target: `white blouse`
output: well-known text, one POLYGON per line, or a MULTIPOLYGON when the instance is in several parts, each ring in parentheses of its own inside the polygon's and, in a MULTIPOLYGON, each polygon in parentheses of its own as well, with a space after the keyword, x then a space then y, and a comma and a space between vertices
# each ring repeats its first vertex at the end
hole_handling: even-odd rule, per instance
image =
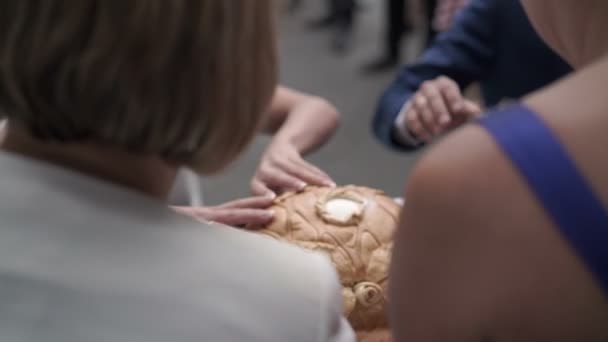
POLYGON ((149 342, 235 342, 312 342, 319 341, 350 342, 355 340, 354 333, 342 315, 341 289, 336 274, 327 257, 291 246, 257 234, 223 226, 203 224, 173 212, 165 204, 122 188, 68 170, 0 152, 0 304, 0 341, 25 342, 61 341, 70 342, 144 341, 149 342))

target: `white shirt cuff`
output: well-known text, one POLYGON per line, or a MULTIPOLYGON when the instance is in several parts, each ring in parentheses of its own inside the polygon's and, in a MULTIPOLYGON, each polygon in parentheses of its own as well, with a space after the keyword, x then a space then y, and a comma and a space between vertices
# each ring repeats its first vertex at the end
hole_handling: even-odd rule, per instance
POLYGON ((422 142, 415 137, 408 129, 406 123, 406 113, 408 106, 410 102, 408 100, 402 107, 397 117, 394 122, 393 129, 395 140, 401 144, 414 147, 422 144, 422 142))

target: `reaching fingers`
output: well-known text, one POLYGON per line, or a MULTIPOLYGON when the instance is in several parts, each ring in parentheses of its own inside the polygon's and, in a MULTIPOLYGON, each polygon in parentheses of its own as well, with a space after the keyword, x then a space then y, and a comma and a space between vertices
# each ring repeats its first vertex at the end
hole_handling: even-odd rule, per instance
POLYGON ((184 206, 171 206, 170 208, 174 210, 176 212, 180 214, 192 217, 198 218, 202 218, 202 213, 207 209, 205 208, 194 207, 184 206))
POLYGON ((263 209, 268 207, 272 205, 274 198, 267 196, 256 196, 258 197, 253 197, 235 200, 220 205, 216 207, 208 208, 211 209, 263 209))
POLYGON ((449 124, 450 120, 450 113, 446 104, 445 99, 442 95, 440 90, 438 87, 437 82, 433 81, 427 81, 422 84, 420 91, 424 95, 428 102, 428 107, 433 114, 435 133, 436 134, 440 133, 443 128, 449 124))
POLYGON ((284 165, 279 165, 282 169, 301 180, 310 185, 327 186, 334 187, 335 183, 332 181, 331 177, 321 170, 298 156, 294 156, 284 163, 284 165))
POLYGON ((272 205, 272 200, 266 197, 255 197, 229 202, 219 206, 211 207, 172 207, 172 209, 181 214, 186 215, 204 222, 216 222, 237 227, 249 225, 254 226, 264 225, 272 221, 274 217, 274 211, 264 209, 272 205))
POLYGON ((314 173, 321 177, 323 177, 331 181, 331 177, 325 172, 316 166, 303 159, 300 155, 295 155, 297 156, 293 156, 288 159, 289 161, 314 173))
POLYGON ((451 113, 459 112, 463 109, 464 101, 458 84, 449 78, 444 76, 440 76, 440 77, 436 79, 438 87, 448 106, 451 113))
POLYGON ((266 165, 262 167, 258 177, 260 181, 264 183, 266 187, 276 190, 285 190, 300 191, 304 189, 308 184, 300 178, 291 175, 280 167, 266 165))
POLYGON ((230 208, 216 208, 208 211, 207 219, 211 221, 237 227, 239 226, 256 225, 263 225, 272 221, 274 217, 274 213, 270 210, 254 209, 230 208))
POLYGON ((432 137, 431 133, 427 131, 426 127, 422 123, 421 118, 419 112, 415 109, 413 105, 410 105, 406 110, 406 124, 407 128, 416 138, 426 142, 430 141, 432 137))
POLYGON ((480 106, 474 102, 469 100, 464 99, 464 104, 460 112, 455 113, 454 117, 451 123, 447 129, 452 129, 457 127, 481 115, 482 114, 482 110, 480 106))
POLYGON ((428 142, 435 134, 436 128, 435 119, 433 114, 429 106, 429 102, 425 95, 418 91, 412 100, 413 102, 413 108, 417 114, 418 120, 426 133, 427 134, 423 134, 428 138, 422 139, 428 142))
POLYGON ((469 100, 465 100, 464 103, 462 111, 469 119, 478 117, 478 116, 482 114, 482 109, 478 104, 474 102, 469 100))
POLYGON ((250 185, 252 194, 256 196, 265 196, 271 198, 275 198, 276 196, 275 192, 268 188, 265 183, 260 180, 257 175, 252 180, 250 185))
POLYGON ((260 179, 268 187, 273 189, 290 190, 294 190, 299 191, 308 185, 331 186, 336 186, 329 176, 317 168, 305 161, 296 153, 285 158, 277 158, 261 168, 260 179))

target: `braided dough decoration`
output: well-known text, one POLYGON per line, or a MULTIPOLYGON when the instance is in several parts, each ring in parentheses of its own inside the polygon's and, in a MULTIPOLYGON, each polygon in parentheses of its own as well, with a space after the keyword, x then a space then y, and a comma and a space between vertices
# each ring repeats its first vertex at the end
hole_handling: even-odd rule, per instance
POLYGON ((272 209, 275 213, 275 221, 258 232, 298 245, 306 249, 324 252, 329 255, 338 272, 343 287, 344 311, 354 329, 365 334, 378 329, 385 330, 389 327, 386 314, 388 267, 393 240, 393 234, 397 225, 400 206, 392 199, 379 190, 352 185, 337 188, 309 187, 299 193, 287 193, 277 198, 272 209))

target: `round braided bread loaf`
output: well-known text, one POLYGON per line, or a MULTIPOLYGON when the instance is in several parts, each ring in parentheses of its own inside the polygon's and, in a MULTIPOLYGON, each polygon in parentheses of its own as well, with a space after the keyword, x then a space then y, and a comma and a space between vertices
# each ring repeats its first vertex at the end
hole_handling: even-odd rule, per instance
POLYGON ((259 232, 307 249, 326 253, 331 259, 339 275, 343 287, 344 313, 360 337, 369 336, 368 341, 389 341, 388 332, 388 322, 386 313, 387 297, 388 268, 394 233, 398 220, 400 205, 381 191, 365 187, 350 185, 336 188, 318 187, 309 187, 299 193, 287 193, 277 198, 272 208, 275 213, 275 220, 259 232))

